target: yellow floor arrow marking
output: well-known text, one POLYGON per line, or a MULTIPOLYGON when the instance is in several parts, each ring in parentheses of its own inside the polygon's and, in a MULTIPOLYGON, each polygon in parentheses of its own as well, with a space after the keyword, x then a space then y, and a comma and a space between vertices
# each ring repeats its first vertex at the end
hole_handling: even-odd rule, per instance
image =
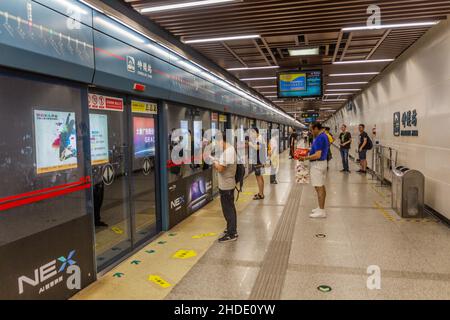
POLYGON ((149 275, 148 280, 158 285, 163 288, 167 288, 171 286, 171 284, 166 281, 159 276, 155 275, 149 275))
POLYGON ((181 259, 186 259, 197 256, 197 253, 193 250, 178 250, 172 257, 172 258, 181 259))
POLYGON ((112 227, 111 230, 117 234, 123 234, 124 232, 123 230, 118 227, 112 227))

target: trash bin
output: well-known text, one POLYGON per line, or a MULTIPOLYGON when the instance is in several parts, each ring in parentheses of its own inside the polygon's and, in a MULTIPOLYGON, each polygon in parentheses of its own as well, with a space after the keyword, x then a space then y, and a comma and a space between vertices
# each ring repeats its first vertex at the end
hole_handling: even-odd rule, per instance
POLYGON ((423 174, 416 170, 412 170, 402 166, 400 166, 393 169, 392 194, 392 207, 397 213, 397 214, 403 218, 425 218, 424 207, 424 192, 425 178, 423 174))

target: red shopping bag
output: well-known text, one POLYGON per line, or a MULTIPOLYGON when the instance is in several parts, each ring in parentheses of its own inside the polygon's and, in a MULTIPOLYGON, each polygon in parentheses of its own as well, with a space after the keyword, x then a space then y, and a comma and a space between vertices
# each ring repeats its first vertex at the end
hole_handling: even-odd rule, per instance
POLYGON ((294 153, 294 159, 298 160, 301 158, 299 157, 304 157, 308 156, 310 150, 305 148, 297 148, 294 153))

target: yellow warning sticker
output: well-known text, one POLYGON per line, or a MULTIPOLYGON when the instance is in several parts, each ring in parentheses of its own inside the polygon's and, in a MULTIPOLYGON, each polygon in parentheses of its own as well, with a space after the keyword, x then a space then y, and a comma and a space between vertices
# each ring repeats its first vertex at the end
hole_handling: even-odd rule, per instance
POLYGON ((124 232, 121 228, 117 227, 112 227, 111 230, 117 234, 123 234, 124 232))
POLYGON ((172 258, 181 259, 186 259, 191 258, 197 256, 197 255, 196 251, 192 250, 178 250, 172 257, 172 258))
POLYGON ((167 288, 171 286, 171 284, 166 281, 159 276, 155 275, 149 275, 148 280, 158 285, 163 288, 167 288))
POLYGON ((203 233, 205 234, 201 234, 192 236, 193 239, 200 239, 206 237, 216 236, 216 233, 203 233))

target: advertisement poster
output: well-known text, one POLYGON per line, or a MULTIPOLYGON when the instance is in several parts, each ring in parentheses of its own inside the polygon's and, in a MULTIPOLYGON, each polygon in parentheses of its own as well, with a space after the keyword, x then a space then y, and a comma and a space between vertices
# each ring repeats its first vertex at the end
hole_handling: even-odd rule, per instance
POLYGON ((305 91, 306 89, 306 74, 304 73, 291 73, 287 74, 281 74, 280 77, 280 91, 305 91))
POLYGON ((36 154, 36 166, 38 174, 70 169, 77 168, 77 143, 76 130, 75 113, 71 112, 50 111, 40 110, 35 110, 34 115, 36 154))
POLYGON ((107 115, 97 114, 89 114, 90 124, 90 130, 91 152, 91 161, 92 165, 97 165, 104 164, 109 162, 109 156, 108 149, 109 151, 108 136, 108 120, 107 115))
POLYGON ((140 158, 147 157, 155 155, 155 135, 154 120, 153 118, 137 117, 133 117, 134 137, 134 154, 135 158, 140 158))

